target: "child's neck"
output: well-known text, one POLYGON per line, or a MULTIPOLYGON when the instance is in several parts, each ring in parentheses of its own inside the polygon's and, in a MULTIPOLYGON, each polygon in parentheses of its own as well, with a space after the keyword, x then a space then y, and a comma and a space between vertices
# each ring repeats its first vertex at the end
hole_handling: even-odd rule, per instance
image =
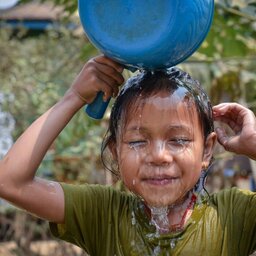
POLYGON ((162 233, 176 232, 183 229, 187 221, 191 215, 192 213, 194 204, 196 200, 196 196, 193 192, 189 191, 186 196, 179 202, 168 207, 147 207, 148 213, 150 215, 152 224, 156 226, 157 232, 162 233))
POLYGON ((184 228, 185 225, 187 221, 190 217, 192 213, 194 204, 196 200, 196 197, 194 193, 193 192, 189 192, 184 199, 180 203, 173 205, 169 206, 168 221, 169 219, 169 227, 170 231, 178 231, 184 228))

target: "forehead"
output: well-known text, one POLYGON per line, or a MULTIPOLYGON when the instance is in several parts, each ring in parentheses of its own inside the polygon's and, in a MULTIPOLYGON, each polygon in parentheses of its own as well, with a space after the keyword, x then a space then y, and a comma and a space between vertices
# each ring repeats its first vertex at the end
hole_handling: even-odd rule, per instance
POLYGON ((196 107, 193 98, 189 96, 188 91, 184 88, 179 88, 171 94, 166 92, 159 92, 146 98, 137 99, 131 104, 129 109, 127 109, 125 120, 124 127, 135 126, 139 126, 138 127, 146 125, 153 126, 169 126, 171 125, 179 127, 180 125, 188 127, 190 129, 198 129, 200 126, 199 119, 196 107))

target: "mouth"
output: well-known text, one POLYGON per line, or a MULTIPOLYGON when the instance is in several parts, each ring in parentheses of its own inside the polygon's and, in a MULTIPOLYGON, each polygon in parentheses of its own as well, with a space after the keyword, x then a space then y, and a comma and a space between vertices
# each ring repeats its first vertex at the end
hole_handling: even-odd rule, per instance
POLYGON ((148 184, 156 186, 162 186, 172 184, 178 180, 179 179, 178 177, 162 176, 158 176, 154 177, 149 177, 142 179, 142 181, 148 184))

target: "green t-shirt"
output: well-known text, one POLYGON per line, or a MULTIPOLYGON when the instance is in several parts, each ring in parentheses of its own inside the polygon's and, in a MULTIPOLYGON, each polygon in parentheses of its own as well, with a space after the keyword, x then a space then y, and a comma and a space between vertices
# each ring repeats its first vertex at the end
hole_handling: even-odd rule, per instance
POLYGON ((88 253, 93 256, 103 255, 106 256, 142 256, 195 255, 222 256, 226 255, 233 256, 240 255, 245 256, 250 254, 256 250, 256 194, 248 191, 244 191, 233 188, 213 195, 206 201, 196 204, 192 214, 183 231, 172 234, 165 234, 157 235, 155 228, 150 222, 150 220, 144 212, 144 207, 139 198, 133 195, 107 186, 93 185, 80 185, 82 186, 62 184, 65 196, 65 225, 50 223, 51 230, 54 235, 59 238, 75 244, 82 248, 88 253))

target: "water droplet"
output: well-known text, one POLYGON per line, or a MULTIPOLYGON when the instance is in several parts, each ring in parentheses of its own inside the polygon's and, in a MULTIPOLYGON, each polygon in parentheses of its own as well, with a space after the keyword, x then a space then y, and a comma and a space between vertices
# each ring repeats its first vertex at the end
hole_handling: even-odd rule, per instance
POLYGON ((172 239, 170 243, 171 250, 172 249, 174 249, 176 245, 176 240, 174 239, 172 239))
POLYGON ((136 225, 136 220, 134 212, 132 210, 132 225, 136 225))
POLYGON ((47 190, 48 190, 50 194, 56 194, 56 190, 55 183, 53 182, 49 182, 47 185, 47 190))
POLYGON ((154 248, 154 256, 160 255, 161 251, 161 247, 159 246, 158 246, 154 248))

